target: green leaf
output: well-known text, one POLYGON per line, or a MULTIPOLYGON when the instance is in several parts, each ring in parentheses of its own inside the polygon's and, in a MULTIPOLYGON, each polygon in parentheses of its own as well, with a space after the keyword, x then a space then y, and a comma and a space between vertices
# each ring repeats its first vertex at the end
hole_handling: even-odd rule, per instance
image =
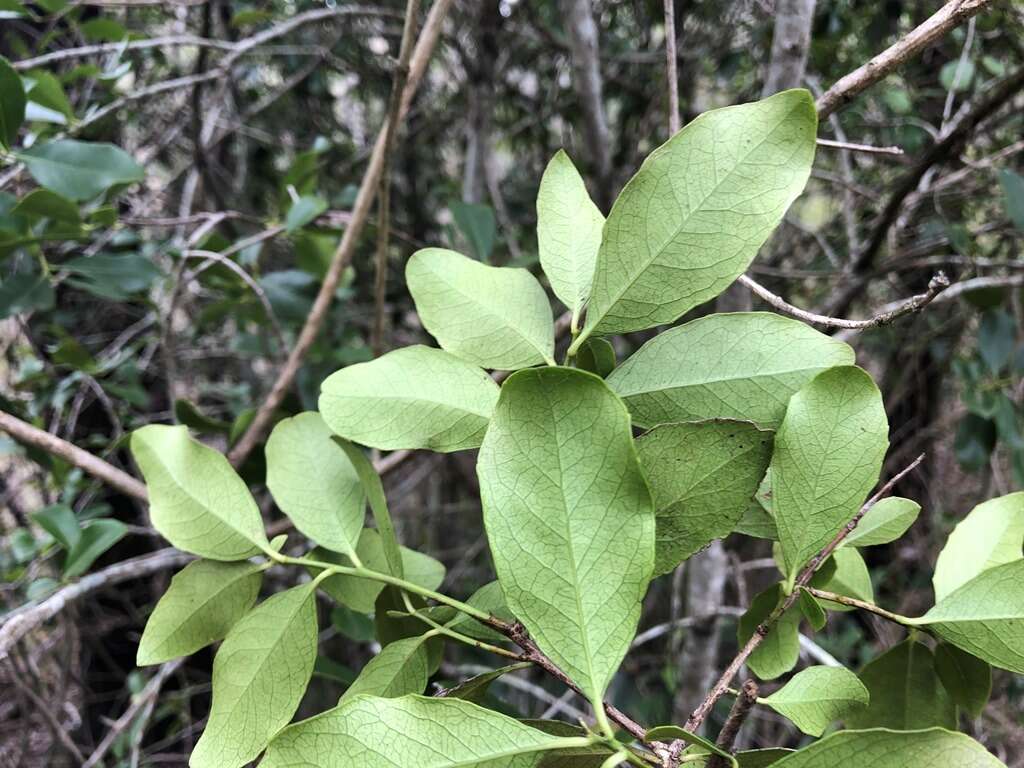
POLYGON ((144 180, 144 170, 125 152, 112 144, 84 142, 70 139, 61 139, 35 145, 17 154, 18 159, 24 162, 33 178, 41 185, 73 201, 84 201, 95 197, 116 185, 138 182, 144 180))
POLYGON ((366 501, 362 485, 354 467, 340 446, 333 441, 331 433, 319 413, 308 412, 277 422, 266 444, 267 486, 277 504, 294 523, 299 531, 317 543, 329 549, 348 554, 355 551, 364 523, 366 501))
POLYGON ((1020 559, 1024 542, 1024 492, 1017 492, 987 501, 977 506, 954 528, 937 559, 933 579, 936 597, 936 602, 940 602, 960 587, 984 571, 994 567, 1020 559))
POLYGON ((1024 558, 986 570, 942 599, 921 618, 911 620, 912 624, 925 626, 943 639, 997 667, 1024 674, 1024 588, 1024 558))
POLYGON ((413 254, 406 267, 406 280, 424 327, 434 336, 445 350, 467 361, 485 368, 512 370, 545 363, 553 365, 554 328, 550 305, 542 287, 527 270, 516 268, 487 266, 452 251, 428 247, 413 254))
POLYGON ((0 147, 9 150, 15 143, 17 135, 25 116, 26 96, 21 78, 6 58, 0 55, 0 147))
POLYGON ((817 376, 791 399, 782 424, 776 435, 771 467, 773 515, 779 529, 779 538, 789 585, 793 584, 799 570, 852 519, 877 481, 888 444, 888 424, 880 392, 868 374, 859 368, 846 366, 831 369, 817 376))
POLYGON ((805 324, 769 313, 714 314, 663 332, 646 343, 608 377, 608 384, 626 403, 638 426, 719 417, 750 420, 765 428, 776 428, 781 422, 791 396, 820 373, 832 367, 853 364, 854 352, 848 345, 825 336, 805 324))
POLYGON ((590 337, 580 349, 576 356, 576 366, 606 379, 616 367, 616 354, 613 346, 608 340, 600 337, 590 337))
POLYGON ((555 294, 577 317, 589 297, 605 218, 591 199, 581 176, 564 150, 559 150, 550 161, 543 174, 537 196, 537 232, 540 262, 555 294))
MULTIPOLYGON (((761 679, 768 680, 776 678, 792 669, 799 659, 799 626, 801 613, 790 608, 776 621, 761 643, 750 656, 747 663, 751 671, 761 679)), ((749 640, 758 626, 767 619, 783 599, 781 584, 776 584, 755 596, 749 609, 741 617, 737 627, 737 642, 741 647, 749 640)))
POLYGON ((132 453, 146 481, 149 494, 150 516, 155 528, 177 548, 209 559, 228 561, 246 559, 269 547, 259 510, 248 489, 222 454, 192 439, 184 426, 149 425, 135 431, 131 438, 132 453))
POLYGON ((869 508, 856 527, 844 540, 841 546, 852 546, 861 547, 885 544, 899 539, 915 521, 920 511, 920 505, 912 500, 899 497, 888 497, 879 501, 869 508))
POLYGON ((806 589, 800 587, 798 601, 801 612, 804 617, 815 631, 819 631, 823 629, 827 622, 827 615, 819 602, 806 589))
POLYGON ((950 644, 941 642, 936 645, 934 660, 936 671, 944 687, 956 704, 968 712, 971 717, 980 717, 990 697, 992 686, 992 669, 988 663, 950 644))
POLYGON ((68 281, 73 285, 98 296, 116 301, 123 301, 138 293, 147 290, 162 273, 158 267, 143 253, 124 253, 122 254, 101 254, 73 258, 59 266, 76 277, 68 281))
POLYGON ((252 760, 265 748, 272 737, 287 724, 297 709, 313 671, 317 648, 317 626, 314 584, 308 583, 276 594, 265 601, 235 624, 216 655, 213 669, 211 710, 206 727, 190 758, 190 768, 238 768, 252 760))
POLYGON ((138 647, 136 665, 141 666, 152 665, 191 654, 212 643, 223 639, 237 622, 249 612, 256 600, 262 581, 263 566, 249 562, 227 563, 209 560, 197 560, 187 565, 172 578, 170 586, 158 602, 147 623, 138 647))
POLYGON ((66 550, 72 549, 82 536, 79 522, 73 510, 65 504, 57 504, 43 509, 32 514, 32 519, 45 530, 66 550))
POLYGON ((10 213, 14 215, 21 215, 33 218, 47 218, 58 222, 76 225, 80 224, 81 220, 79 210, 76 204, 57 194, 45 189, 35 189, 20 200, 10 213))
POLYGON ((487 262, 494 247, 496 236, 496 221, 494 211, 490 206, 459 201, 452 201, 449 206, 455 224, 467 239, 477 260, 487 262))
POLYGON ((309 195, 303 195, 296 200, 289 209, 285 221, 285 229, 287 233, 292 233, 310 223, 323 213, 328 207, 327 201, 319 196, 309 195))
POLYGON ((358 475, 371 510, 379 534, 388 574, 400 577, 404 576, 403 560, 381 480, 372 463, 360 449, 348 441, 335 437, 335 442, 341 446, 358 475))
POLYGON ((410 696, 394 699, 356 696, 335 708, 313 718, 291 725, 274 738, 260 768, 290 768, 301 765, 323 768, 357 768, 373 766, 413 766, 420 768, 533 768, 537 754, 547 750, 582 745, 579 738, 551 736, 506 716, 457 699, 410 696))
POLYGON ((805 90, 788 90, 758 102, 708 111, 683 128, 649 156, 619 195, 605 225, 585 327, 577 342, 595 332, 606 334, 640 330, 673 321, 692 308, 716 296, 743 273, 807 182, 815 152, 817 118, 811 94, 805 90))
POLYGON ((121 521, 110 519, 98 519, 86 523, 81 530, 81 536, 68 552, 64 562, 63 575, 68 579, 77 577, 88 570, 95 561, 127 533, 127 527, 121 521))
POLYGON ((850 768, 1005 768, 1004 764, 988 752, 983 746, 966 735, 937 728, 912 731, 903 731, 878 728, 869 730, 837 732, 772 764, 772 768, 820 768, 827 766, 850 768))
POLYGON ((636 440, 637 452, 654 500, 656 512, 656 551, 655 576, 670 572, 681 562, 702 549, 715 539, 728 535, 739 521, 757 490, 771 457, 772 435, 749 422, 716 420, 710 421, 659 425, 636 440))
POLYGON ((54 291, 48 276, 44 275, 23 272, 12 275, 0 283, 0 319, 4 319, 10 316, 32 311, 47 311, 53 308, 55 303, 54 291))
POLYGON ((970 59, 962 61, 958 58, 946 63, 940 70, 939 79, 942 87, 948 91, 963 92, 969 89, 975 73, 975 64, 970 59))
POLYGON ((322 383, 319 407, 325 421, 335 433, 359 443, 384 450, 419 448, 447 452, 479 447, 498 396, 498 386, 483 370, 439 349, 416 345, 392 351, 375 360, 346 367, 333 374, 322 383))
MULTIPOLYGON (((856 548, 840 548, 835 551, 827 563, 831 563, 833 567, 828 570, 821 568, 812 579, 811 585, 818 588, 838 594, 863 600, 870 603, 874 603, 874 594, 870 574, 862 555, 856 548)), ((822 599, 819 603, 829 611, 847 612, 855 609, 848 606, 822 599)))
POLYGON ((461 682, 445 691, 443 696, 479 703, 483 700, 492 683, 506 674, 513 672, 531 668, 532 664, 528 662, 521 662, 502 667, 479 674, 461 682))
POLYGON ((1019 231, 1024 232, 1024 177, 1010 169, 1001 169, 999 176, 1005 199, 1004 203, 1007 215, 1019 231))
POLYGON ((599 700, 630 645, 654 563, 655 519, 653 505, 636 456, 628 413, 602 380, 592 374, 569 368, 539 368, 513 374, 505 383, 477 460, 485 525, 498 577, 510 608, 545 653, 577 682, 592 700, 599 700))
POLYGON ((423 642, 428 639, 426 635, 401 639, 384 646, 380 652, 364 666, 357 678, 341 697, 339 703, 361 694, 390 698, 422 693, 426 686, 429 674, 428 665, 428 654, 423 642))
POLYGON ((969 412, 962 418, 958 424, 954 440, 954 449, 957 460, 966 469, 970 471, 976 471, 988 465, 997 439, 996 425, 991 420, 969 412))
POLYGON ((35 70, 30 75, 32 84, 27 93, 28 101, 59 113, 65 119, 65 123, 74 119, 74 111, 66 95, 63 87, 59 79, 51 73, 44 70, 35 70))
POLYGON ((176 421, 201 434, 229 434, 232 425, 227 422, 210 417, 203 413, 198 406, 184 398, 179 398, 174 401, 173 411, 176 421))
POLYGON ((781 688, 760 701, 792 721, 802 732, 812 736, 820 737, 831 723, 845 718, 852 712, 865 708, 869 702, 868 690, 853 672, 841 667, 813 666, 800 671, 781 688))
POLYGON ((998 375, 1003 368, 1009 361, 1016 345, 1017 328, 1018 324, 1015 318, 1004 310, 996 308, 987 310, 983 313, 978 333, 978 353, 993 375, 998 375))
POLYGON ((956 728, 956 707, 943 688, 936 673, 932 651, 926 645, 908 638, 866 664, 859 674, 860 681, 868 688, 870 699, 869 707, 846 716, 846 725, 851 728, 892 727, 903 731, 936 726, 956 728))

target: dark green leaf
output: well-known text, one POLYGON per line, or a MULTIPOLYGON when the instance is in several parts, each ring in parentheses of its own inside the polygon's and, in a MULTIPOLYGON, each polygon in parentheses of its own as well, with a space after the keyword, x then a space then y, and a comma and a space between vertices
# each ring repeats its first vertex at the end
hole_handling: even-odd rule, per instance
POLYGON ((289 209, 285 222, 286 231, 290 233, 300 229, 314 220, 324 212, 328 206, 327 201, 317 196, 305 195, 298 198, 289 209))
POLYGON ((0 56, 0 147, 10 149, 15 143, 19 129, 25 117, 26 97, 22 80, 5 57, 0 56))
POLYGON ((114 186, 142 181, 144 177, 144 170, 125 152, 112 144, 84 142, 70 139, 62 139, 35 145, 17 154, 18 158, 25 163, 30 173, 39 184, 72 200, 79 201, 88 200, 97 196, 114 186))
POLYGON ((496 222, 493 209, 486 205, 466 203, 459 201, 453 201, 449 205, 455 224, 466 238, 476 259, 482 262, 487 262, 494 247, 496 235, 496 222))
POLYGON ((1007 214, 1018 230, 1024 232, 1024 177, 1009 169, 1002 169, 1000 173, 1000 180, 1005 198, 1005 206, 1007 214))
POLYGON ((68 505, 58 504, 46 508, 32 515, 33 520, 45 530, 66 550, 71 550, 79 540, 81 536, 81 531, 78 520, 73 511, 68 505))
POLYGON ((989 699, 992 686, 992 669, 988 663, 948 643, 940 643, 936 646, 934 660, 936 671, 944 687, 956 704, 969 713, 971 717, 980 717, 989 699))
POLYGON ((51 191, 44 189, 35 189, 19 201, 12 211, 13 215, 22 215, 32 219, 45 218, 64 223, 78 225, 81 221, 78 206, 69 200, 51 191))
POLYGON ((119 521, 111 519, 101 519, 88 522, 82 528, 80 538, 68 552, 64 565, 64 578, 74 578, 88 570, 95 561, 99 557, 124 536, 127 531, 126 526, 119 521))
POLYGON ((13 315, 33 311, 48 311, 54 307, 55 300, 53 288, 47 276, 28 273, 20 273, 12 276, 0 283, 0 320, 13 315))

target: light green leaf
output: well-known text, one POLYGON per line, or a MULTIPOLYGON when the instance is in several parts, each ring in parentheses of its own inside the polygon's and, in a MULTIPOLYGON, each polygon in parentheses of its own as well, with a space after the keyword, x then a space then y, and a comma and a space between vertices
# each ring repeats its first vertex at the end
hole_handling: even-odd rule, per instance
POLYGON ((474 204, 456 200, 449 203, 449 207, 455 224, 465 237, 477 259, 482 262, 487 262, 494 247, 497 232, 495 212, 490 206, 482 204, 474 204))
POLYGON ((936 673, 932 651, 926 645, 908 638, 866 664, 858 676, 870 693, 870 702, 867 708, 849 715, 846 719, 847 726, 853 728, 890 727, 903 730, 910 730, 935 726, 956 728, 956 707, 943 688, 936 673))
POLYGON ((936 645, 934 660, 936 671, 944 687, 956 704, 968 712, 971 717, 980 717, 990 697, 992 686, 992 669, 988 663, 948 643, 941 642, 936 645))
POLYGON ((512 370, 545 363, 553 365, 554 328, 550 305, 542 287, 528 270, 517 268, 487 266, 452 251, 428 247, 413 254, 406 267, 406 281, 423 325, 438 341, 444 349, 462 359, 485 368, 512 370))
POLYGON ((32 519, 45 530, 66 550, 70 550, 81 538, 81 529, 77 517, 72 509, 65 504, 57 504, 45 508, 32 514, 32 519))
POLYGON ((791 396, 825 369, 854 363, 854 352, 848 345, 821 334, 805 324, 770 313, 714 314, 663 332, 646 343, 608 376, 608 384, 626 403, 636 423, 641 426, 718 417, 750 420, 765 428, 776 428, 781 422, 791 396))
MULTIPOLYGON (((797 663, 799 656, 799 625, 802 613, 790 607, 773 625, 761 643, 749 657, 747 663, 751 671, 761 679, 768 680, 776 678, 791 670, 797 663)), ((741 617, 737 627, 737 640, 740 648, 748 641, 758 626, 766 620, 783 598, 781 585, 776 584, 755 596, 749 609, 741 617)))
POLYGON ((793 583, 799 570, 855 515, 879 477, 883 458, 888 446, 888 424, 880 392, 868 374, 859 368, 846 366, 831 369, 820 374, 792 397, 776 437, 771 467, 773 515, 778 527, 781 548, 789 584, 793 583))
POLYGON ((26 104, 26 97, 24 87, 21 78, 6 58, 0 56, 0 148, 9 149, 14 145, 19 130, 24 120, 26 104))
POLYGON ((530 662, 520 662, 482 673, 465 680, 446 690, 443 694, 444 696, 479 703, 483 700, 492 683, 499 679, 506 674, 533 667, 530 662))
MULTIPOLYGON (((870 574, 862 555, 856 548, 840 548, 835 551, 830 559, 834 567, 828 570, 822 569, 812 578, 811 585, 823 590, 873 603, 874 595, 870 574)), ((855 609, 848 606, 828 600, 820 600, 820 604, 829 611, 847 612, 855 609)))
POLYGON ((149 425, 135 431, 131 438, 131 451, 145 479, 149 494, 150 516, 155 528, 177 548, 209 559, 229 561, 245 559, 269 547, 259 510, 247 487, 222 454, 192 439, 184 426, 149 425))
POLYGON ((579 683, 591 700, 599 700, 632 641, 654 562, 655 517, 652 502, 635 453, 627 411, 600 378, 586 372, 565 368, 543 368, 515 373, 505 383, 477 461, 485 525, 498 577, 511 611, 521 620, 542 650, 579 683))
POLYGON ((11 215, 23 215, 32 218, 46 218, 66 224, 78 225, 81 221, 78 206, 69 200, 51 191, 39 188, 34 190, 21 199, 11 211, 11 215))
POLYGON ((333 441, 331 433, 318 413, 308 412, 278 422, 266 443, 267 485, 277 504, 294 523, 299 531, 323 547, 348 554, 355 551, 364 524, 366 499, 358 475, 342 448, 333 441))
POLYGON ((966 735, 937 728, 912 731, 903 731, 878 728, 869 730, 837 732, 772 764, 772 768, 820 768, 827 766, 850 768, 1005 768, 1004 764, 992 755, 980 744, 966 735))
MULTIPOLYGON (((321 588, 335 600, 360 613, 372 613, 377 598, 384 586, 382 582, 345 575, 331 575, 321 583, 321 588)), ((428 555, 403 547, 401 553, 404 575, 407 580, 427 589, 436 590, 443 581, 445 573, 444 565, 428 555)), ((363 530, 359 538, 356 550, 357 555, 365 567, 378 572, 390 573, 382 539, 377 530, 367 528, 363 530)), ((321 550, 315 550, 312 558, 350 567, 353 563, 344 555, 321 550)), ((310 569, 315 574, 317 569, 310 569)))
POLYGON ((920 505, 912 500, 899 497, 887 497, 874 504, 863 516, 854 530, 844 540, 841 546, 852 546, 861 547, 885 544, 899 539, 914 522, 920 511, 920 505))
POLYGON ((63 116, 66 122, 74 119, 74 112, 60 81, 56 76, 46 70, 35 70, 30 74, 31 87, 27 92, 27 97, 29 101, 56 112, 63 116))
POLYGON ((384 646, 380 652, 364 666, 356 679, 340 698, 339 703, 343 702, 361 694, 390 698, 422 693, 426 686, 429 675, 427 651, 423 643, 429 638, 426 635, 401 639, 384 646))
POLYGON ((160 599, 148 620, 139 645, 136 662, 138 666, 152 665, 190 654, 225 637, 238 620, 246 614, 255 602, 262 580, 262 566, 249 562, 226 563, 208 560, 197 560, 189 564, 173 577, 169 588, 160 599))
POLYGON ((424 449, 446 452, 479 447, 498 397, 499 387, 483 370, 439 349, 416 345, 392 351, 375 360, 346 367, 333 374, 322 383, 319 407, 325 421, 335 433, 361 444, 385 450, 406 449, 424 449))
POLYGON ((654 500, 656 512, 656 552, 655 575, 666 573, 717 538, 721 538, 731 533, 751 501, 770 460, 773 434, 759 429, 750 422, 714 420, 708 421, 659 425, 636 440, 637 452, 654 500))
POLYGON ((39 184, 73 201, 90 200, 116 185, 138 182, 144 180, 144 171, 127 153, 112 144, 85 142, 69 139, 59 140, 37 144, 16 154, 18 159, 24 162, 30 173, 39 184))
POLYGON ((591 337, 579 350, 576 357, 576 367, 593 373, 603 378, 607 378, 616 366, 616 355, 614 347, 607 339, 600 337, 591 337))
POLYGON ((1018 492, 987 501, 975 507, 953 530, 937 560, 933 580, 937 603, 941 601, 961 586, 986 570, 1021 558, 1024 544, 1024 492, 1018 492))
POLYGON ((912 624, 926 627, 948 642, 998 667, 1024 675, 1024 563, 1024 558, 986 570, 941 600, 921 618, 911 620, 912 624))
POLYGON ((824 609, 811 593, 801 586, 799 590, 798 602, 800 610, 804 617, 815 631, 819 631, 824 628, 827 622, 827 615, 824 609))
POLYGON ((760 701, 789 719, 803 732, 809 735, 820 737, 831 723, 845 718, 852 712, 862 709, 868 705, 869 697, 868 690, 852 672, 842 667, 815 666, 801 670, 781 688, 760 701))
POLYGON ((252 760, 265 748, 272 737, 287 724, 297 709, 313 671, 317 648, 317 626, 314 584, 308 583, 276 594, 265 601, 235 624, 216 655, 213 670, 211 711, 206 727, 190 758, 190 768, 238 768, 252 760))
POLYGON ((292 233, 310 223, 323 213, 328 207, 327 201, 316 195, 303 195, 296 200, 289 209, 285 221, 285 228, 286 232, 292 233))
POLYGON ((341 438, 335 437, 335 441, 341 446, 355 469, 367 498, 378 531, 388 574, 399 577, 404 577, 403 559, 381 480, 372 463, 360 448, 341 438))
POLYGON ((63 574, 66 579, 74 578, 86 572, 97 559, 124 536, 127 532, 127 528, 124 523, 113 519, 98 519, 86 523, 81 530, 81 536, 68 552, 64 563, 63 574))
POLYGON ((293 768, 300 765, 322 768, 484 768, 534 768, 539 753, 549 750, 584 745, 585 739, 551 736, 506 716, 457 699, 410 696, 393 699, 357 696, 318 716, 289 726, 274 738, 260 768, 293 768))
POLYGON ((788 90, 758 102, 709 111, 692 121, 648 157, 617 199, 605 225, 585 327, 577 342, 593 333, 622 333, 672 322, 692 308, 716 296, 743 273, 806 184, 815 152, 817 118, 811 94, 805 90, 788 90))
POLYGON ((554 293, 577 316, 589 297, 605 218, 591 199, 581 176, 564 150, 559 150, 546 167, 539 188, 537 200, 537 232, 540 261, 554 293))

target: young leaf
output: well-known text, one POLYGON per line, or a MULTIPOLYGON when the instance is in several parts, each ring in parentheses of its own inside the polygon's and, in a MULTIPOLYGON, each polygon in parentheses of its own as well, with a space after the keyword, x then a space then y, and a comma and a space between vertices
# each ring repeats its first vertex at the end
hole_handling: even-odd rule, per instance
POLYGON ((581 176, 564 150, 559 150, 546 167, 539 188, 537 200, 537 232, 540 261, 554 293, 577 317, 589 297, 605 218, 591 199, 581 176))
POLYGON ((992 755, 980 744, 966 735, 938 728, 910 731, 877 729, 837 732, 771 764, 773 768, 821 768, 826 765, 847 768, 949 768, 1007 768, 1002 762, 992 755))
POLYGON ((852 672, 842 667, 813 666, 800 671, 781 688, 760 701, 789 719, 803 732, 812 736, 820 737, 831 723, 846 718, 850 713, 865 708, 869 702, 868 690, 852 672))
MULTIPOLYGON (((792 669, 799 659, 799 626, 801 613, 791 608, 776 621, 761 643, 750 656, 747 663, 751 671, 761 679, 768 680, 781 676, 792 669)), ((781 585, 776 584, 755 596, 749 609, 741 617, 737 627, 737 644, 742 647, 750 638, 758 626, 768 618, 783 598, 781 585)))
POLYGON ((694 120, 648 157, 617 198, 605 225, 585 327, 576 344, 592 333, 623 333, 672 322, 692 308, 716 296, 743 273, 807 182, 815 150, 817 119, 811 94, 805 90, 788 90, 758 102, 709 111, 694 120))
POLYGON ((461 682, 445 691, 443 695, 450 698, 457 698, 479 704, 484 698, 492 683, 508 673, 530 668, 532 664, 528 662, 520 662, 482 673, 461 682))
POLYGON ((827 622, 827 616, 824 609, 818 601, 806 589, 800 587, 798 601, 801 612, 804 617, 815 631, 819 631, 823 629, 827 622))
POLYGON ((514 373, 505 383, 477 461, 486 530, 498 576, 510 609, 521 620, 542 650, 580 684, 591 700, 599 700, 627 650, 634 633, 654 561, 655 520, 652 502, 635 454, 628 413, 602 380, 592 374, 569 368, 542 368, 514 373))
POLYGON ((364 666, 356 679, 340 698, 339 704, 361 694, 390 698, 422 693, 426 686, 429 674, 428 665, 428 655, 424 642, 429 638, 425 635, 397 640, 383 647, 380 652, 364 666))
POLYGON ((259 510, 247 487, 222 454, 193 440, 184 426, 149 425, 135 431, 131 438, 132 453, 146 481, 149 494, 150 516, 155 528, 177 548, 209 559, 229 561, 246 559, 269 546, 259 510))
POLYGON ((1024 558, 986 570, 941 600, 919 619, 913 619, 911 623, 926 627, 948 642, 993 665, 1024 675, 1024 558))
POLYGON ((773 514, 779 530, 779 539, 789 584, 793 583, 799 570, 853 517, 878 479, 883 457, 888 446, 888 424, 880 392, 868 374, 859 368, 848 366, 831 369, 817 376, 791 399, 782 424, 776 435, 771 467, 773 514))
POLYGON ((289 233, 293 233, 313 221, 327 209, 328 205, 327 201, 321 197, 314 195, 303 195, 294 202, 289 209, 285 221, 285 230, 289 233))
POLYGON ((325 421, 335 433, 358 443, 384 450, 423 449, 446 452, 479 447, 498 396, 498 386, 483 370, 441 350, 417 345, 392 351, 373 361, 346 367, 333 374, 322 383, 319 407, 325 421))
POLYGON ((112 144, 85 142, 69 139, 62 139, 49 142, 42 142, 16 154, 17 158, 24 162, 30 174, 40 185, 74 201, 84 201, 98 196, 112 186, 142 181, 145 175, 143 169, 125 152, 112 144))
POLYGON ((418 768, 467 768, 488 766, 514 768, 527 768, 535 763, 514 758, 587 743, 585 739, 551 736, 498 713, 458 699, 411 696, 390 699, 356 696, 333 709, 288 727, 274 738, 260 768, 289 768, 300 765, 322 768, 360 768, 374 766, 414 766, 418 768))
POLYGON ((913 501, 899 497, 887 497, 874 504, 860 520, 856 528, 842 541, 842 546, 852 546, 861 547, 885 544, 899 539, 914 522, 920 511, 920 505, 913 501))
POLYGON ((127 528, 124 523, 113 519, 100 519, 90 521, 82 527, 80 537, 68 552, 64 563, 63 574, 66 579, 75 578, 88 570, 95 561, 99 557, 122 538, 127 532, 127 528))
POLYGON ((717 538, 728 535, 739 521, 757 489, 771 456, 772 433, 760 430, 750 422, 716 420, 710 421, 659 425, 636 440, 637 452, 654 500, 656 512, 656 552, 655 575, 666 573, 717 538))
POLYGON ((850 714, 845 720, 849 728, 885 727, 906 730, 938 726, 956 728, 956 707, 943 688, 936 673, 932 651, 926 645, 908 638, 866 664, 859 674, 860 681, 867 687, 871 700, 867 708, 850 714))
POLYGON ((761 312, 711 315, 658 334, 627 359, 608 378, 608 385, 625 401, 637 425, 650 427, 657 424, 720 417, 754 421, 760 426, 775 429, 781 422, 791 396, 825 369, 854 363, 854 352, 848 345, 821 334, 806 324, 773 314, 761 312))
POLYGON ((45 530, 66 550, 70 550, 78 541, 81 537, 81 529, 77 518, 73 510, 65 504, 57 504, 43 509, 38 512, 32 514, 32 519, 45 530))
POLYGON ((367 498, 378 531, 388 574, 400 577, 404 575, 403 558, 388 506, 382 483, 372 463, 360 449, 348 441, 338 438, 334 438, 344 451, 355 469, 367 498))
POLYGON ((956 704, 962 708, 972 717, 980 717, 990 697, 992 686, 992 668, 988 663, 950 644, 941 642, 936 646, 934 659, 936 671, 944 687, 956 704))
POLYGON ((0 148, 8 150, 15 144, 18 132, 24 120, 26 104, 26 97, 24 87, 20 76, 5 57, 0 56, 0 148))
POLYGON ((272 737, 287 724, 297 709, 312 674, 317 648, 317 627, 314 586, 311 582, 274 595, 250 612, 233 627, 216 655, 213 670, 211 711, 206 727, 190 758, 190 768, 238 768, 252 760, 265 748, 272 737))
POLYGON ((147 666, 190 654, 225 637, 238 620, 246 614, 255 602, 262 580, 262 566, 249 562, 226 563, 208 560, 197 560, 189 564, 173 577, 169 588, 160 599, 148 620, 139 645, 136 662, 137 666, 147 666))
POLYGON ((975 507, 953 530, 937 560, 933 580, 937 602, 941 602, 944 598, 987 569, 1020 559, 1024 542, 1024 492, 1018 492, 987 501, 975 507))
POLYGON ((318 413, 307 412, 278 422, 266 443, 267 485, 277 504, 294 523, 299 531, 320 545, 332 550, 349 554, 355 551, 364 524, 366 500, 358 475, 342 448, 333 441, 331 432, 318 413))
MULTIPOLYGON (((862 555, 856 548, 841 548, 836 550, 826 563, 833 566, 827 570, 823 568, 818 571, 812 579, 811 586, 838 594, 863 600, 870 603, 874 603, 874 594, 870 574, 862 555)), ((821 600, 820 604, 829 611, 847 612, 855 609, 848 606, 828 600, 821 600)))
POLYGON ((444 349, 462 359, 485 368, 512 370, 545 363, 553 365, 554 328, 550 305, 544 290, 533 276, 525 269, 487 266, 452 251, 428 247, 413 254, 406 267, 406 281, 423 325, 438 341, 444 349))
POLYGON ((616 367, 616 354, 613 346, 607 339, 600 337, 591 337, 579 350, 576 357, 576 367, 590 372, 606 379, 616 367))

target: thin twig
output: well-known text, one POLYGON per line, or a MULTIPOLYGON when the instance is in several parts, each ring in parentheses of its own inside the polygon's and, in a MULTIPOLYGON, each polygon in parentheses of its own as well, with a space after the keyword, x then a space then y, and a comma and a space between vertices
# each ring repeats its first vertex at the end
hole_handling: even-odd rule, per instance
POLYGON ((804 588, 816 598, 833 602, 872 613, 888 620, 902 625, 906 625, 906 617, 886 610, 872 603, 837 593, 808 586, 804 588))
POLYGON ((843 141, 838 141, 818 138, 816 142, 818 146, 867 153, 894 155, 905 155, 904 150, 897 146, 878 146, 855 143, 843 141))
POLYGON ((664 0, 664 7, 667 75, 669 132, 671 137, 680 130, 679 98, 678 91, 678 65, 676 51, 676 37, 674 0, 664 0))

